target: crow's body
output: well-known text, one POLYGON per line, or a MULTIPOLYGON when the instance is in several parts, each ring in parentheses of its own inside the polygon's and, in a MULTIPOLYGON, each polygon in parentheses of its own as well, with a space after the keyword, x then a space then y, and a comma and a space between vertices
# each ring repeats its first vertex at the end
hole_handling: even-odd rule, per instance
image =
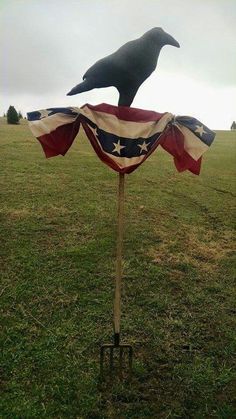
POLYGON ((72 95, 87 91, 96 88, 115 86, 118 90, 120 94, 118 106, 130 106, 140 85, 149 77, 156 67, 160 51, 163 46, 168 44, 179 47, 178 42, 172 37, 160 28, 153 28, 138 39, 131 41, 122 46, 114 53, 98 61, 91 67, 87 71, 83 77, 83 82, 73 88, 67 95, 72 95))

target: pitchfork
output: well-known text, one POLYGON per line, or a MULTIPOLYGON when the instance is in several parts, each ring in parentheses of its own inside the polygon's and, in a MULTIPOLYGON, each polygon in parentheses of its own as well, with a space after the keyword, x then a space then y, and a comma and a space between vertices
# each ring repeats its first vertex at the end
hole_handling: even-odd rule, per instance
POLYGON ((118 226, 117 243, 116 266, 115 288, 114 309, 114 344, 103 344, 100 349, 100 370, 102 375, 104 371, 104 365, 106 356, 106 352, 108 354, 109 364, 109 368, 110 372, 117 369, 117 366, 115 364, 115 353, 117 354, 118 362, 118 369, 120 373, 124 364, 125 359, 125 355, 128 355, 128 359, 129 373, 132 369, 133 349, 131 345, 127 343, 120 343, 120 329, 121 307, 121 291, 122 269, 122 255, 123 241, 124 219, 124 182, 125 178, 123 173, 119 173, 118 203, 118 226))

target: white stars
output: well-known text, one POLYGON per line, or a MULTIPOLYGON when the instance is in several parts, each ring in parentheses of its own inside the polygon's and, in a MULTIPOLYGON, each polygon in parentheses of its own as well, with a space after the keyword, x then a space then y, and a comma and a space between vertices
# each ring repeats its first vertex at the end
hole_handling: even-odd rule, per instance
POLYGON ((205 132, 202 124, 200 127, 200 125, 196 125, 196 128, 194 132, 199 133, 202 138, 203 133, 204 134, 207 134, 206 130, 205 132))
MULTIPOLYGON (((131 148, 130 145, 129 143, 128 154, 133 153, 133 156, 137 155, 138 152, 136 147, 138 146, 139 148, 139 155, 144 154, 146 154, 148 151, 148 147, 150 144, 150 142, 147 143, 144 139, 143 142, 141 144, 137 144, 135 140, 131 148), (133 146, 132 152, 131 149, 133 146)), ((127 147, 125 145, 121 145, 120 142, 121 140, 119 139, 116 144, 113 141, 114 148, 112 151, 112 153, 118 153, 120 156, 121 154, 121 150, 127 147)), ((126 157, 128 157, 127 155, 126 157)))
POLYGON ((114 143, 112 144, 116 147, 112 150, 112 153, 117 152, 120 156, 121 149, 125 148, 125 146, 121 146, 120 144, 120 140, 118 140, 118 143, 114 143))
POLYGON ((146 143, 144 140, 143 144, 138 144, 138 147, 140 147, 140 155, 143 151, 147 152, 149 150, 147 148, 150 143, 146 143))

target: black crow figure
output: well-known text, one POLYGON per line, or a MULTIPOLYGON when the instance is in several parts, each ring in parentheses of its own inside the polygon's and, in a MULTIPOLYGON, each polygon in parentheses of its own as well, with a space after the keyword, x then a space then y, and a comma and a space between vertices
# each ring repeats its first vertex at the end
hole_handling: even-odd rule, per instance
POLYGON ((137 39, 126 43, 114 53, 98 61, 91 67, 87 71, 83 77, 83 82, 75 86, 67 95, 73 95, 93 89, 113 86, 117 88, 120 93, 118 106, 129 106, 131 105, 139 87, 151 74, 155 70, 161 48, 165 45, 171 45, 179 48, 179 43, 170 35, 161 28, 153 28, 137 39))

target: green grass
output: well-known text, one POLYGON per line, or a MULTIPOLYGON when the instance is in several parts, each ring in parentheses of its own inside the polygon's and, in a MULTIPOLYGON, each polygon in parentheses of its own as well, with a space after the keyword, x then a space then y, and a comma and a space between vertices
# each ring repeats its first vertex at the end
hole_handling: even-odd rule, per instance
POLYGON ((0 133, 1 159, 0 197, 1 201, 1 338, 3 349, 1 356, 1 391, 0 418, 86 418, 91 419, 114 418, 213 418, 232 419, 236 417, 235 337, 235 273, 233 269, 233 215, 235 188, 233 181, 235 170, 236 133, 219 131, 213 145, 204 157, 201 175, 197 177, 188 173, 177 174, 170 155, 159 149, 134 173, 126 177, 124 282, 122 306, 122 336, 135 347, 134 371, 132 379, 99 381, 99 346, 112 339, 112 308, 116 238, 116 209, 117 175, 99 161, 88 142, 81 133, 66 156, 46 160, 37 141, 33 138, 25 122, 18 126, 9 126, 1 119, 0 133))

